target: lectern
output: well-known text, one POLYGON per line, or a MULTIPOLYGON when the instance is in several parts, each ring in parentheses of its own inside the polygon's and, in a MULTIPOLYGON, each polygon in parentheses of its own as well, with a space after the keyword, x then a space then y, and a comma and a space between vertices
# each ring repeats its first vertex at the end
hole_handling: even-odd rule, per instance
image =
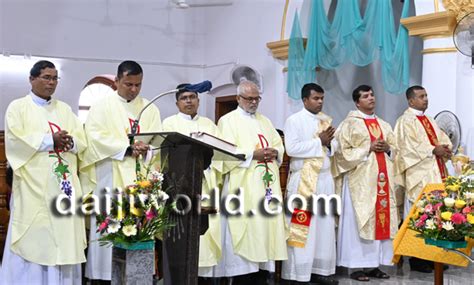
POLYGON ((170 219, 175 223, 174 227, 164 234, 163 249, 163 263, 164 285, 174 284, 189 285, 197 284, 199 252, 199 236, 207 231, 208 223, 207 213, 212 213, 212 210, 198 212, 201 199, 201 194, 203 171, 209 167, 211 160, 232 161, 244 160, 244 155, 232 153, 182 134, 174 132, 160 132, 156 133, 143 133, 136 136, 153 136, 152 144, 160 150, 161 160, 163 167, 162 171, 165 175, 163 187, 170 196, 169 201, 177 201, 177 208, 187 213, 182 214, 172 213, 170 219))

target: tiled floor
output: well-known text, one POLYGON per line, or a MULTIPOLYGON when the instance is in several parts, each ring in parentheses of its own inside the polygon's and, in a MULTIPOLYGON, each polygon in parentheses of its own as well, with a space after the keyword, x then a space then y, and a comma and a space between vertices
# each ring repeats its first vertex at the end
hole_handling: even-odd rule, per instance
MULTIPOLYGON (((339 274, 337 277, 340 285, 358 284, 356 285, 371 284, 397 285, 402 284, 417 285, 434 284, 434 273, 429 274, 412 271, 409 268, 408 262, 404 262, 403 268, 397 268, 397 266, 389 267, 381 267, 381 269, 389 274, 391 278, 386 280, 376 279, 372 279, 368 282, 360 282, 350 279, 347 274, 343 275, 339 274)), ((467 268, 461 267, 450 266, 450 268, 444 272, 444 285, 474 285, 474 265, 470 264, 467 268)))

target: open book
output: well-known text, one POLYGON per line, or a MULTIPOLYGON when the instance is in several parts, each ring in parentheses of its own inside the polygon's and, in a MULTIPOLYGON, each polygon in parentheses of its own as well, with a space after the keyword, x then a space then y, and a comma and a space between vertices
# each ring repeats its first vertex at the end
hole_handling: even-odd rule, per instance
POLYGON ((190 137, 210 145, 221 149, 231 153, 233 154, 237 154, 237 146, 231 143, 216 137, 205 132, 192 132, 191 134, 190 132, 190 137))

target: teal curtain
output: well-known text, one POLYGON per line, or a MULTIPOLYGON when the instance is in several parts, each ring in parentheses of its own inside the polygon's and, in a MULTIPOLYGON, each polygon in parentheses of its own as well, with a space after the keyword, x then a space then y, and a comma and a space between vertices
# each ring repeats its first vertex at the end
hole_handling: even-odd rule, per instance
POLYGON ((288 62, 288 71, 287 75, 288 77, 287 92, 291 99, 301 99, 301 89, 304 84, 308 82, 312 82, 315 78, 310 78, 311 74, 306 73, 303 66, 304 58, 304 52, 305 54, 303 39, 301 30, 300 25, 298 13, 296 12, 294 17, 292 29, 291 34, 289 41, 288 62))
MULTIPOLYGON (((397 35, 395 27, 391 0, 369 0, 363 18, 360 13, 358 0, 339 0, 336 9, 333 21, 330 23, 324 10, 323 1, 312 0, 309 23, 308 38, 303 62, 304 72, 303 78, 308 79, 312 82, 316 79, 315 67, 333 70, 348 62, 358 66, 366 66, 376 60, 381 60, 383 86, 388 93, 399 94, 404 92, 409 83, 408 31, 400 24, 397 35)), ((292 82, 297 80, 292 73, 295 71, 288 69, 288 86, 297 86, 292 82)), ((401 17, 407 17, 409 10, 409 1, 405 1, 401 17)), ((289 56, 294 48, 300 48, 291 45, 290 38, 289 56)), ((298 61, 302 57, 290 59, 294 62, 298 61)), ((300 24, 295 22, 293 26, 298 25, 298 30, 300 24)), ((295 98, 293 93, 288 96, 295 98)))

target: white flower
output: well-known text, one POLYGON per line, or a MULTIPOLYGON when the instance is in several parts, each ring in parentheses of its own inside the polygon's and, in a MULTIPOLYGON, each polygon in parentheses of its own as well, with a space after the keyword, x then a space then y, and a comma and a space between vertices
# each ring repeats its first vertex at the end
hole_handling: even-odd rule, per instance
POLYGON ((464 194, 466 199, 472 199, 470 200, 474 199, 474 193, 472 192, 467 192, 464 194))
POLYGON ((160 190, 159 192, 158 190, 158 197, 160 201, 161 202, 166 201, 169 197, 169 195, 165 192, 160 190))
POLYGON ((122 232, 123 232, 125 236, 133 236, 137 234, 137 230, 136 225, 127 225, 122 228, 122 232))
POLYGON ((419 213, 424 213, 425 209, 424 207, 419 207, 418 210, 419 213))
POLYGON ((446 221, 448 222, 443 222, 442 224, 442 228, 448 231, 450 231, 454 229, 453 225, 451 221, 446 221))
POLYGON ((152 171, 151 174, 151 176, 153 180, 163 181, 164 177, 163 174, 155 170, 156 171, 152 171))
POLYGON ((140 193, 142 194, 138 194, 139 201, 143 204, 145 204, 146 200, 147 202, 148 196, 147 194, 140 193))
POLYGON ((453 207, 455 203, 455 200, 452 198, 448 197, 444 199, 444 204, 448 207, 453 207))
POLYGON ((426 220, 425 228, 432 230, 436 228, 436 227, 435 223, 433 219, 430 219, 426 220))
POLYGON ((419 200, 417 203, 417 207, 420 208, 424 208, 425 204, 426 203, 422 200, 419 200))
POLYGON ((119 222, 115 221, 113 221, 108 225, 107 230, 107 232, 110 233, 115 233, 119 231, 117 230, 119 230, 121 226, 119 222))

